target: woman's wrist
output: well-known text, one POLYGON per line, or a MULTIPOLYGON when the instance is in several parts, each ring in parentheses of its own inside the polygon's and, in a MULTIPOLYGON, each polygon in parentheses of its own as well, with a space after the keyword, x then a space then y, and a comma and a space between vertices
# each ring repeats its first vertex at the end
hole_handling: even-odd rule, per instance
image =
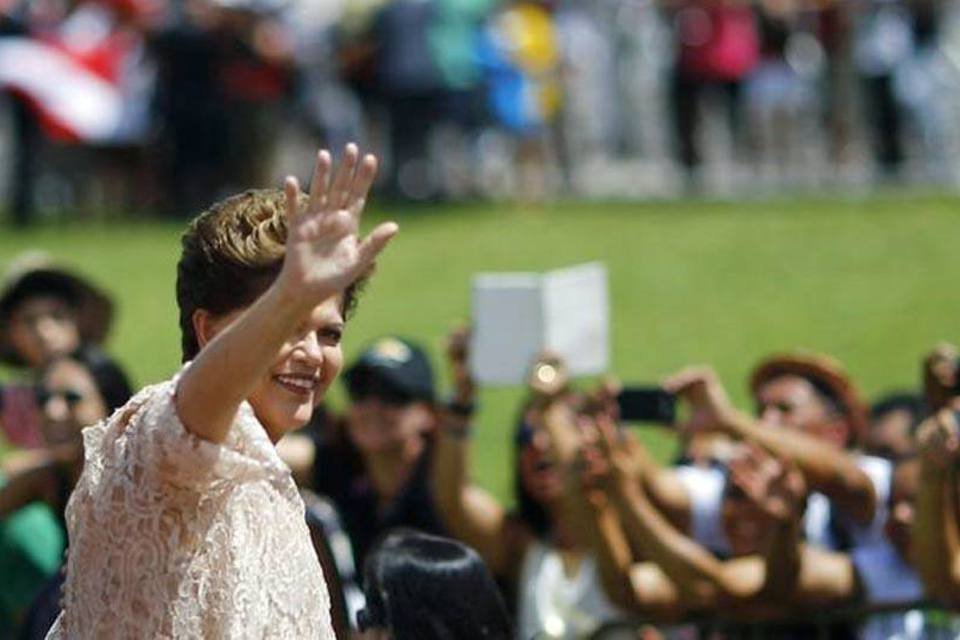
POLYGON ((278 316, 287 316, 299 319, 303 317, 324 300, 337 294, 332 291, 328 296, 305 295, 303 287, 295 286, 282 272, 263 296, 269 302, 270 306, 278 316))

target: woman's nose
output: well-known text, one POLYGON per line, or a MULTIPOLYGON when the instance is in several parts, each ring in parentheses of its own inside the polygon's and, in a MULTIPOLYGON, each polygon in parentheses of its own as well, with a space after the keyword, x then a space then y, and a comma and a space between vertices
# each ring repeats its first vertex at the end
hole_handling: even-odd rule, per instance
POLYGON ((309 332, 297 345, 295 352, 299 353, 304 361, 315 366, 321 366, 324 360, 322 347, 315 332, 309 332))
POLYGON ((54 422, 62 422, 68 419, 70 414, 68 405, 64 398, 54 395, 47 400, 43 407, 44 414, 49 421, 54 422))

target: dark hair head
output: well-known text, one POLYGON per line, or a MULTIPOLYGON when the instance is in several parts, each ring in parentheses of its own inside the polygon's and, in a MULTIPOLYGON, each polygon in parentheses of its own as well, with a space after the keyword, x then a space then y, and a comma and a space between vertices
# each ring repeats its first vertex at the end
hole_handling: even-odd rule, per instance
MULTIPOLYGON (((199 343, 193 327, 193 313, 201 308, 215 315, 223 315, 250 305, 269 288, 280 272, 284 260, 287 229, 284 194, 281 189, 250 190, 217 202, 191 222, 182 238, 182 253, 177 268, 176 296, 179 309, 182 340, 182 357, 184 361, 194 358, 199 351, 199 343)), ((353 309, 362 278, 347 288, 341 301, 341 310, 345 318, 353 309)), ((302 205, 306 202, 307 194, 301 194, 302 205)))
POLYGON ((456 541, 411 530, 390 531, 376 544, 365 562, 364 589, 367 600, 366 607, 358 616, 363 628, 383 628, 389 630, 394 640, 508 640, 513 636, 505 605, 494 581, 478 554, 470 548, 456 541))
POLYGON ((528 424, 525 418, 525 412, 526 404, 520 414, 513 436, 514 452, 514 494, 517 506, 515 515, 523 523, 530 528, 537 537, 546 538, 552 528, 549 513, 543 505, 535 499, 525 486, 520 468, 520 458, 523 448, 532 436, 533 427, 528 424))
POLYGON ((116 362, 99 348, 87 344, 69 357, 82 364, 90 373, 103 399, 108 413, 112 413, 115 410, 125 405, 132 395, 132 388, 124 372, 116 362))
POLYGON ((926 406, 923 397, 915 392, 899 391, 886 394, 876 401, 870 408, 871 421, 875 422, 890 413, 897 411, 906 411, 910 417, 912 427, 916 428, 926 416, 926 406))
POLYGON ((113 320, 113 304, 107 295, 84 278, 68 270, 46 264, 27 268, 12 275, 0 287, 0 361, 16 366, 22 366, 26 363, 9 342, 8 327, 15 312, 24 303, 34 298, 51 297, 61 301, 72 310, 81 342, 89 344, 103 344, 108 334, 113 320))

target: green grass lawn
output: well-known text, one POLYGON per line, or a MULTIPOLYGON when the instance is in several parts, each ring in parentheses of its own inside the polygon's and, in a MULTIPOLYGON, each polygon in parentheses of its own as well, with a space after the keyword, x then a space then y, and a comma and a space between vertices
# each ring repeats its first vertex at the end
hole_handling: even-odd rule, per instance
MULTIPOLYGON (((868 394, 917 385, 919 356, 939 339, 960 339, 960 297, 956 291, 960 248, 960 201, 944 197, 903 197, 866 200, 813 200, 752 203, 563 204, 540 208, 466 206, 373 211, 369 218, 396 217, 402 233, 383 259, 345 339, 348 358, 375 336, 392 332, 422 340, 432 351, 438 368, 444 336, 453 324, 469 317, 470 275, 477 271, 542 270, 594 260, 606 262, 610 273, 613 310, 613 371, 629 382, 652 382, 689 363, 715 364, 737 402, 746 403, 745 379, 754 361, 773 351, 801 347, 831 353, 844 361, 868 394)), ((0 262, 5 263, 22 249, 40 248, 81 269, 116 295, 119 316, 110 347, 141 385, 168 377, 179 365, 179 341, 173 291, 180 223, 113 223, 90 226, 49 226, 26 232, 0 229, 0 262)), ((519 389, 483 389, 474 463, 478 481, 508 499, 511 483, 509 431, 521 393, 519 389)), ((662 458, 670 455, 670 440, 651 428, 648 440, 662 458)), ((333 403, 344 401, 338 389, 333 403)))

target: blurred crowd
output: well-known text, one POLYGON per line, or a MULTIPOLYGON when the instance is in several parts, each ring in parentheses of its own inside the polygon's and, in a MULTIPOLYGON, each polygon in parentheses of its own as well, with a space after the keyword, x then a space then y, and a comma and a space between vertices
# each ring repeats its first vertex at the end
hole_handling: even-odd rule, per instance
MULTIPOLYGON (((680 448, 671 463, 658 462, 628 423, 639 418, 622 400, 632 387, 607 377, 587 387, 571 380, 561 359, 545 353, 531 364, 525 397, 509 430, 513 475, 513 507, 482 489, 469 472, 478 389, 471 374, 468 328, 453 331, 446 351, 451 393, 443 394, 427 353, 414 340, 388 335, 367 345, 343 375, 349 404, 342 413, 320 405, 308 426, 277 445, 305 497, 307 521, 327 580, 338 637, 371 637, 363 629, 390 628, 394 639, 634 637, 638 638, 851 638, 899 640, 960 637, 960 551, 960 351, 940 344, 920 362, 917 387, 867 402, 841 364, 827 355, 803 352, 774 354, 756 364, 748 380, 753 406, 749 412, 733 406, 716 374, 706 367, 690 367, 654 385, 658 396, 676 405, 640 416, 675 431, 680 448)), ((0 638, 42 638, 58 613, 66 536, 63 511, 83 466, 83 427, 103 419, 129 399, 132 389, 123 371, 101 347, 112 322, 112 302, 100 286, 35 254, 18 259, 0 287, 0 359, 21 374, 0 387, 0 427, 6 452, 0 462, 0 638)))
POLYGON ((692 191, 718 192, 821 188, 906 181, 951 186, 958 180, 960 98, 960 19, 954 0, 237 0, 3 0, 0 4, 0 155, 7 160, 0 186, 19 221, 27 221, 36 208, 89 206, 183 214, 239 185, 267 183, 318 144, 340 149, 346 140, 360 140, 386 160, 380 188, 393 197, 425 201, 486 197, 536 200, 562 194, 591 197, 667 195, 692 191))

